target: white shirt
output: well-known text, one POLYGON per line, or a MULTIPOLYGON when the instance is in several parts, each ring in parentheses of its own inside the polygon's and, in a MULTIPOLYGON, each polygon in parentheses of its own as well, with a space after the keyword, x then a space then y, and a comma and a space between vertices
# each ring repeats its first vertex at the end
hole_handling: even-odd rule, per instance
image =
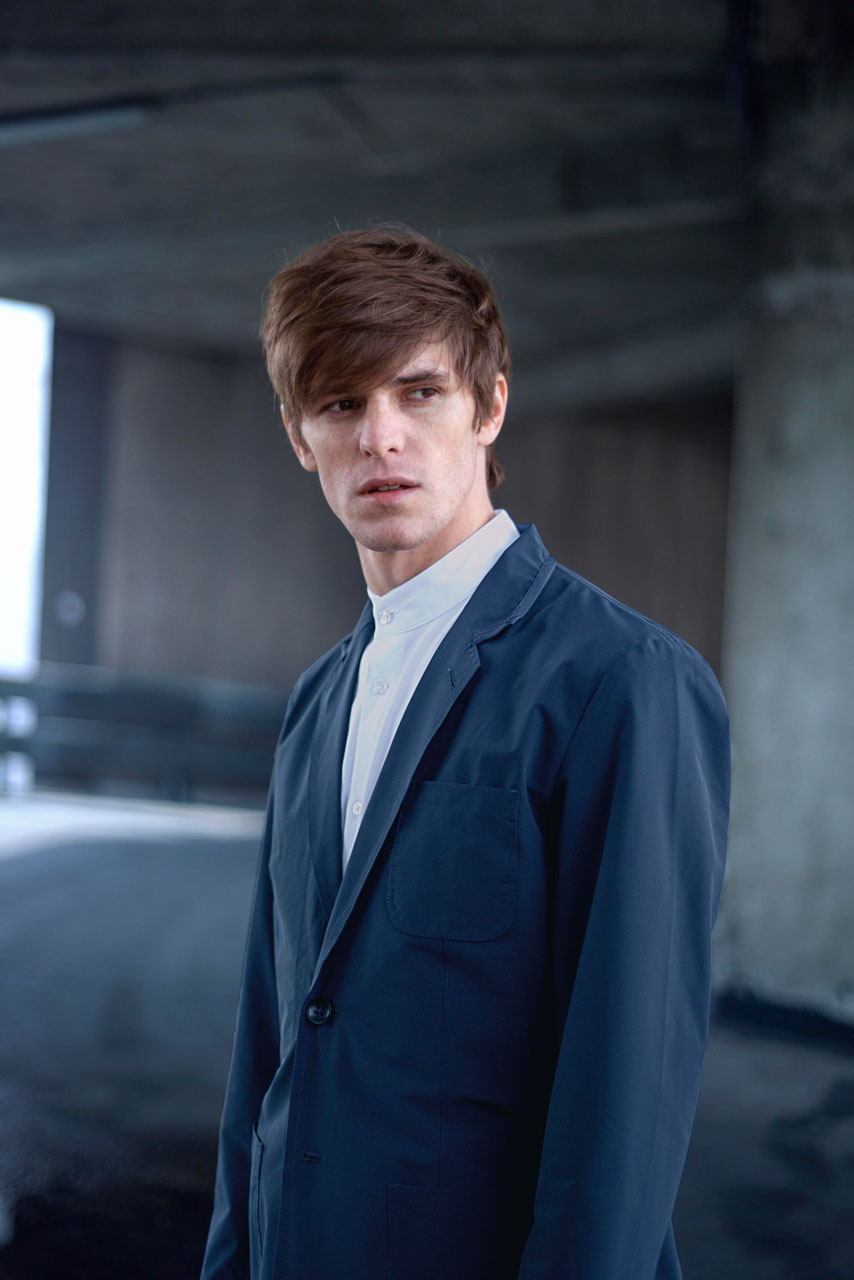
POLYGON ((485 525, 428 568, 381 596, 367 590, 374 612, 374 635, 362 655, 342 765, 341 794, 343 842, 343 869, 347 864, 365 811, 393 739, 411 697, 438 646, 485 575, 520 534, 505 510, 499 510, 485 525))

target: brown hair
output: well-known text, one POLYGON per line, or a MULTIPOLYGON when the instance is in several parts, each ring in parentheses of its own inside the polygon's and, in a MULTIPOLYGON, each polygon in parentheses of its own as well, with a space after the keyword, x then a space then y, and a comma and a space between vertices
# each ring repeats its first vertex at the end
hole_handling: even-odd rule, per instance
MULTIPOLYGON (((459 377, 476 401, 476 427, 491 411, 496 375, 510 373, 509 343, 495 293, 485 275, 464 258, 409 229, 385 225, 367 230, 343 232, 303 252, 274 276, 266 294, 260 330, 268 371, 287 418, 297 432, 308 405, 331 388, 365 392, 402 364, 426 341, 444 341, 459 377)), ((492 490, 503 478, 503 468, 487 446, 487 485, 492 490)))

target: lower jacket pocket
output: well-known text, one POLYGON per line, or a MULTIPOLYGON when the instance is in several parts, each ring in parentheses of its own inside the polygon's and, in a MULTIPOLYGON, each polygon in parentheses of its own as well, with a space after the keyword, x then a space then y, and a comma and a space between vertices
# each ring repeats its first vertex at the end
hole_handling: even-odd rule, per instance
POLYGON ((261 1219, 260 1175, 264 1147, 254 1126, 252 1131, 249 1194, 249 1226, 251 1274, 256 1275, 259 1271, 263 1242, 261 1219))
POLYGON ((496 1240, 499 1233, 498 1210, 495 1201, 467 1188, 388 1185, 387 1190, 388 1239, 388 1280, 493 1280, 503 1274, 496 1252, 496 1240))

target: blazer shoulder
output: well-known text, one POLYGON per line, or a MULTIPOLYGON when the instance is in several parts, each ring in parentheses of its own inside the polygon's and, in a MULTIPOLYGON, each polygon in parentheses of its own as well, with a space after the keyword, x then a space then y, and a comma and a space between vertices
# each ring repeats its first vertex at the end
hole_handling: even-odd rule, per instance
POLYGON ((549 587, 543 594, 541 609, 549 610, 570 639, 569 647, 573 660, 587 667, 588 678, 595 686, 613 669, 665 663, 711 682, 720 694, 717 677, 707 660, 678 633, 619 600, 566 566, 556 562, 549 587))

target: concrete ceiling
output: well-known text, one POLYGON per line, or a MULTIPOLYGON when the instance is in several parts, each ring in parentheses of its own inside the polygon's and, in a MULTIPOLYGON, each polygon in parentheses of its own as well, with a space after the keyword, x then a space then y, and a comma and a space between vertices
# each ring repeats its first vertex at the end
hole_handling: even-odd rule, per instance
POLYGON ((384 220, 401 220, 467 253, 491 271, 505 306, 522 394, 540 408, 665 391, 680 384, 726 380, 731 371, 745 271, 746 147, 734 97, 726 1, 538 0, 524 6, 499 3, 408 5, 389 0, 365 10, 347 3, 150 3, 130 6, 98 0, 58 8, 41 0, 7 0, 0 29, 0 295, 48 304, 65 326, 164 342, 253 352, 264 283, 287 257, 334 230, 384 220))

